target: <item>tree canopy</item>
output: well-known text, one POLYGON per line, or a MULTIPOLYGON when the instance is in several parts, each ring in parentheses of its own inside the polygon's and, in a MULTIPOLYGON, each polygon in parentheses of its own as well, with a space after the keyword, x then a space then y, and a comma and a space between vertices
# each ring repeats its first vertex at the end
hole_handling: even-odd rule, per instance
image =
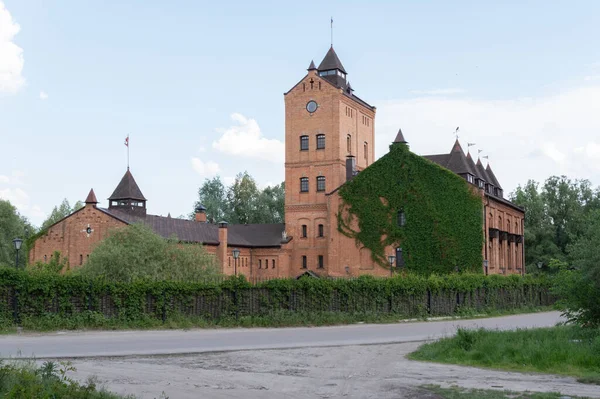
POLYGON ((74 212, 82 208, 84 205, 81 201, 77 201, 72 207, 66 197, 59 206, 55 206, 47 219, 41 224, 40 230, 44 230, 74 212))
POLYGON ((586 224, 591 214, 600 208, 600 189, 593 189, 589 180, 572 180, 564 176, 552 176, 542 185, 532 180, 528 181, 524 186, 519 186, 511 195, 511 201, 525 209, 525 243, 526 265, 532 266, 539 262, 549 266, 551 259, 566 261, 568 254, 568 246, 586 234, 586 224))
POLYGON ((92 252, 86 264, 80 269, 80 273, 94 277, 103 277, 111 281, 122 281, 127 282, 141 279, 195 281, 219 275, 214 256, 208 254, 200 244, 190 244, 180 243, 175 239, 166 239, 156 234, 149 228, 142 225, 135 224, 112 230, 107 238, 100 242, 92 252))
POLYGON ((198 191, 198 199, 193 206, 195 210, 200 204, 206 208, 207 221, 213 223, 223 220, 233 224, 276 223, 284 223, 284 202, 285 192, 284 183, 273 186, 268 186, 262 190, 258 188, 255 180, 245 171, 237 175, 234 182, 227 188, 218 176, 211 179, 206 179, 198 191))
POLYGON ((28 250, 26 240, 32 235, 36 233, 35 229, 24 216, 20 215, 16 208, 8 201, 0 200, 0 264, 15 266, 15 250, 13 242, 13 238, 20 238, 24 240, 20 251, 19 266, 23 268, 26 263, 28 250))

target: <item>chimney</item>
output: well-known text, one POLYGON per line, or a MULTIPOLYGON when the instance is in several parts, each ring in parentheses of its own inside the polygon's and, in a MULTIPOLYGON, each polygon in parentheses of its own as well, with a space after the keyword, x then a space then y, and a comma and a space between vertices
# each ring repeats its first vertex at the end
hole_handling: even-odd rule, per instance
POLYGON ((217 251, 217 256, 219 263, 221 267, 221 272, 226 274, 227 260, 227 253, 228 237, 227 222, 221 221, 218 225, 219 228, 218 233, 219 239, 219 243, 217 251))
POLYGON ((350 180, 355 176, 356 172, 356 161, 354 156, 350 155, 348 155, 346 159, 346 181, 350 180))
POLYGON ((206 214, 206 209, 203 205, 199 204, 195 209, 195 221, 198 222, 202 223, 206 223, 207 219, 206 214))

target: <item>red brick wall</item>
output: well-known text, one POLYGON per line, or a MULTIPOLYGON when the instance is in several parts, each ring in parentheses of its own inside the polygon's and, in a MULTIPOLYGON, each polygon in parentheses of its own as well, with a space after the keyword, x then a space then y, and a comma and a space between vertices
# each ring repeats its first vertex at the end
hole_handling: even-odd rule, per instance
POLYGON ((106 237, 110 229, 126 226, 124 223, 98 210, 95 206, 88 204, 85 207, 52 226, 48 230, 46 234, 36 240, 29 254, 29 263, 50 261, 51 256, 54 251, 60 251, 62 257, 68 259, 71 268, 75 268, 86 262, 87 258, 94 248, 96 244, 106 237), (94 230, 89 236, 85 231, 88 225, 94 230))

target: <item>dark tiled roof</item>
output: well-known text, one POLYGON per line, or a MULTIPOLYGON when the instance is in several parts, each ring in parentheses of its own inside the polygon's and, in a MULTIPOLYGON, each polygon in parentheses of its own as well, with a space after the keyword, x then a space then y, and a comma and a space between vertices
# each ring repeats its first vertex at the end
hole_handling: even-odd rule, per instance
POLYGON ((334 50, 331 46, 318 68, 319 71, 338 69, 345 73, 346 72, 342 64, 334 50))
POLYGON ((501 189, 502 189, 501 185, 500 184, 492 170, 489 164, 489 162, 486 168, 486 172, 490 179, 490 180, 494 185, 495 186, 501 189))
MULTIPOLYGON (((190 242, 196 242, 211 245, 219 245, 218 225, 214 224, 197 222, 193 220, 188 220, 152 215, 133 215, 113 209, 110 210, 99 208, 98 209, 129 224, 136 223, 141 223, 149 227, 155 232, 165 238, 176 237, 179 241, 190 242)), ((228 225, 228 246, 253 247, 279 247, 282 243, 282 233, 285 229, 285 224, 249 224, 247 225, 228 225)))
POLYGON ((345 90, 344 91, 344 95, 352 99, 358 103, 372 110, 376 108, 375 107, 369 104, 357 96, 352 93, 353 92, 349 93, 345 90))
POLYGON ((146 201, 146 199, 143 195, 141 191, 129 169, 128 169, 113 193, 108 199, 111 200, 130 199, 142 201, 146 201))
POLYGON ((91 189, 85 201, 86 204, 97 204, 98 202, 93 189, 91 189))
POLYGON ((402 132, 400 128, 399 130, 396 137, 394 141, 394 143, 404 143, 406 144, 407 142, 404 137, 402 132))
POLYGON ((308 71, 317 69, 314 63, 314 60, 312 60, 310 64, 308 69, 307 69, 308 71))
POLYGON ((450 154, 426 155, 424 157, 446 168, 459 175, 468 174, 476 176, 476 172, 471 167, 462 149, 458 140, 457 139, 450 154))
POLYGON ((493 185, 494 184, 490 179, 480 159, 478 159, 476 166, 476 171, 478 172, 477 176, 481 179, 488 183, 493 185))

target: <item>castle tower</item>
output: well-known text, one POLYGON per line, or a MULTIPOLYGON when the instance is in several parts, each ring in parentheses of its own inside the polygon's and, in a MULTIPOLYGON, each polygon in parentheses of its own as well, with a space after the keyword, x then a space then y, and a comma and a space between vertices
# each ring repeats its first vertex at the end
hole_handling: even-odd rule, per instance
POLYGON ((109 202, 109 210, 117 210, 138 216, 146 216, 146 202, 147 200, 142 193, 133 176, 128 168, 125 174, 114 191, 112 195, 108 198, 109 202))
POLYGON ((285 95, 285 149, 286 153, 285 170, 285 220, 287 233, 294 238, 294 248, 291 261, 291 274, 304 268, 317 270, 326 267, 328 232, 335 221, 328 220, 326 193, 331 193, 355 173, 365 168, 374 161, 374 128, 375 108, 356 96, 347 78, 346 70, 331 46, 318 68, 311 62, 306 75, 290 90, 285 95), (351 173, 347 174, 347 168, 351 168, 351 173))

